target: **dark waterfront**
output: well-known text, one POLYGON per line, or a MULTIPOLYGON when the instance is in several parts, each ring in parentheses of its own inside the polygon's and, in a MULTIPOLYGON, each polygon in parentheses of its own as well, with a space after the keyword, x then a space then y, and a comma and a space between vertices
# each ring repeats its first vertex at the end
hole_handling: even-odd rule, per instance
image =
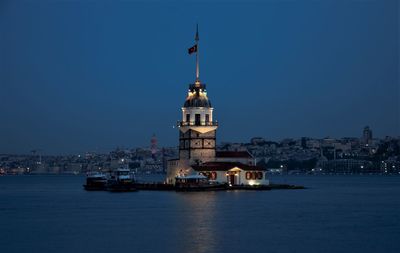
POLYGON ((143 191, 130 193, 86 192, 81 188, 85 178, 81 176, 2 176, 0 180, 0 245, 2 253, 17 252, 229 252, 400 252, 400 176, 272 176, 272 182, 300 184, 310 188, 305 190, 293 190, 222 192, 197 192, 187 193, 143 191))

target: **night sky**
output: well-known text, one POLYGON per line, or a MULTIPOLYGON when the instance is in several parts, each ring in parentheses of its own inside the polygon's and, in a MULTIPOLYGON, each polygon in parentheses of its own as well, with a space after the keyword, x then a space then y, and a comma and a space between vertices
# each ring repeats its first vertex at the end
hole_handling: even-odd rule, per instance
POLYGON ((129 147, 148 146, 153 132, 157 135, 160 146, 177 146, 179 133, 173 126, 180 117, 188 86, 195 78, 195 56, 187 54, 187 49, 194 44, 195 26, 199 22, 200 42, 200 78, 205 84, 219 123, 218 142, 229 141, 245 142, 254 136, 262 136, 269 140, 277 140, 288 137, 329 137, 361 136, 363 126, 370 125, 376 137, 400 135, 399 44, 399 1, 368 0, 342 1, 269 1, 246 3, 175 1, 150 2, 126 1, 45 1, 14 1, 0 0, 0 153, 28 153, 33 149, 40 149, 49 154, 74 153, 88 151, 106 152, 116 147, 129 147))

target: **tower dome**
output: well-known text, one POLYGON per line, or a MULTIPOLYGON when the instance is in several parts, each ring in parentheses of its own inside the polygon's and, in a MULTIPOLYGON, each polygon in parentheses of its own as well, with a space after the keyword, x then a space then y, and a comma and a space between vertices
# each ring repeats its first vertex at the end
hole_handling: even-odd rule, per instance
POLYGON ((211 108, 211 101, 208 99, 206 89, 206 85, 202 84, 198 81, 197 81, 193 84, 189 85, 189 89, 187 98, 186 99, 183 107, 187 108, 190 107, 202 107, 211 108))

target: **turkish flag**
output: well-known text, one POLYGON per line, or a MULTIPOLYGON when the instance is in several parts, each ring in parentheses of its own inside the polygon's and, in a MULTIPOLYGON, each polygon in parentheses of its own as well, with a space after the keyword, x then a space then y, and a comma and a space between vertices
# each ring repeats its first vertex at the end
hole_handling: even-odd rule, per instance
POLYGON ((188 49, 188 53, 191 54, 197 52, 197 44, 188 49))

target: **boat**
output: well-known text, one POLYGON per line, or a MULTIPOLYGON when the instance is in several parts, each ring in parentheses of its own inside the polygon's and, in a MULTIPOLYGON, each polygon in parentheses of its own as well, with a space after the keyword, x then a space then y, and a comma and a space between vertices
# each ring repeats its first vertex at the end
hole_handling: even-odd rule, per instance
POLYGON ((215 181, 210 180, 205 176, 200 174, 198 175, 179 176, 175 177, 175 190, 178 191, 209 191, 226 190, 227 186, 226 184, 221 184, 215 181))
POLYGON ((117 192, 121 192, 136 191, 135 180, 134 174, 127 168, 120 168, 111 172, 111 175, 107 183, 107 189, 108 191, 117 192))
POLYGON ((98 172, 92 172, 87 174, 86 183, 87 184, 83 185, 84 189, 88 191, 97 191, 106 190, 107 188, 107 178, 106 174, 98 172))

